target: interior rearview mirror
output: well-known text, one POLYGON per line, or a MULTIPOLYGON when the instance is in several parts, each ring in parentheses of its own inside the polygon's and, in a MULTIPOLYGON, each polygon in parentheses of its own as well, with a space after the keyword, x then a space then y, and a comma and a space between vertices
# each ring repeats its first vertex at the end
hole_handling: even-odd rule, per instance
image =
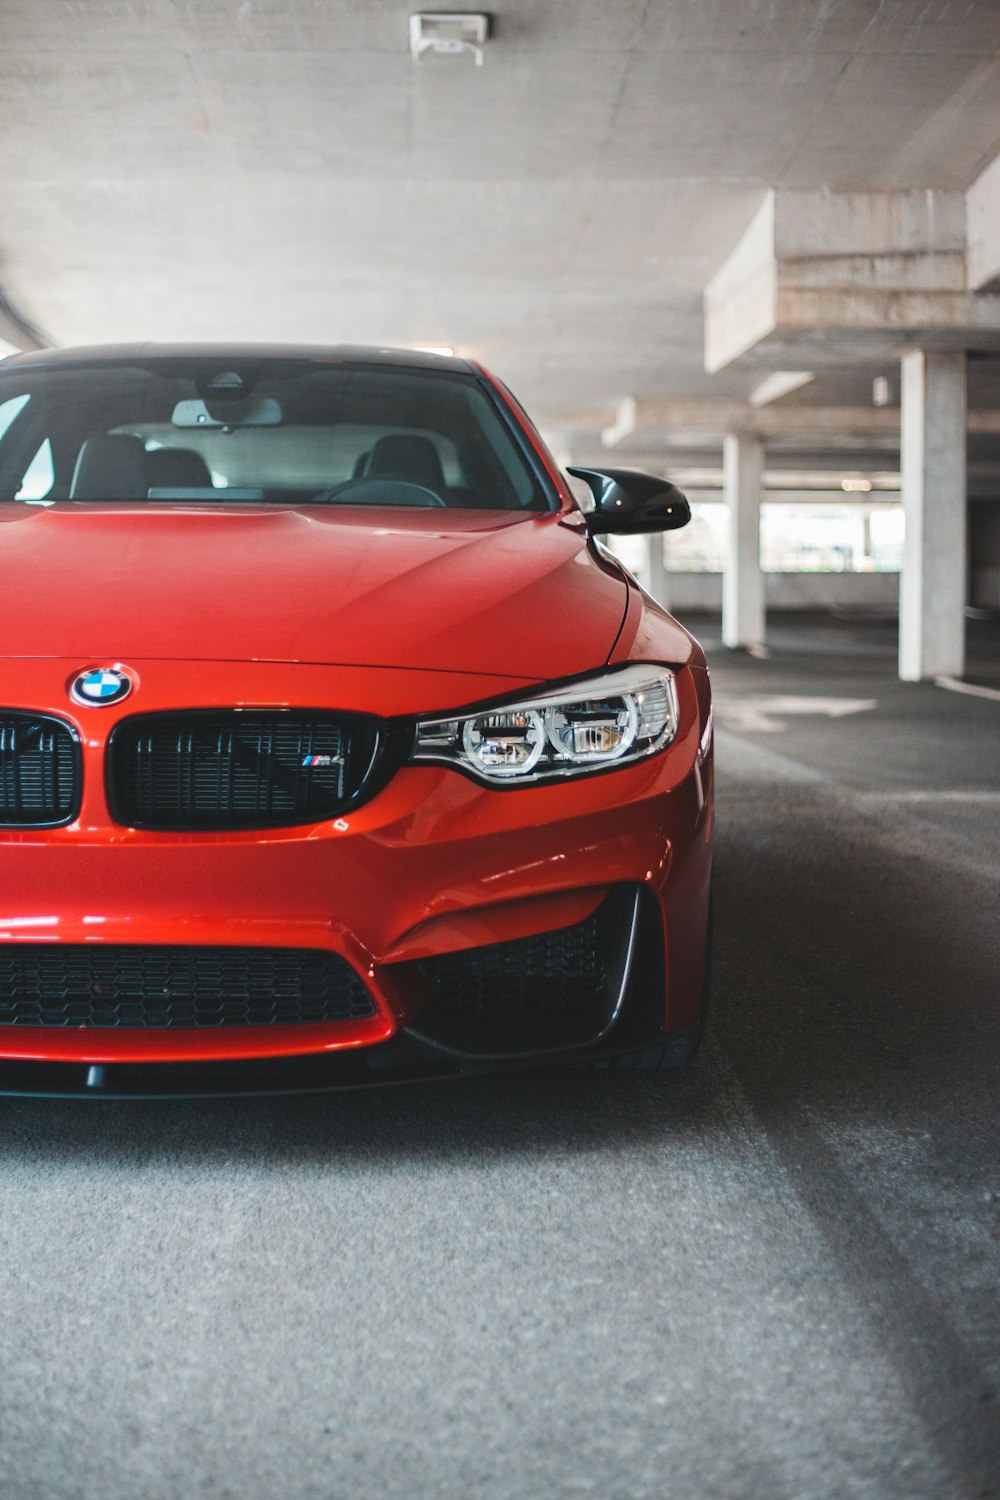
POLYGON ((595 508, 584 515, 591 534, 632 534, 666 531, 684 527, 691 519, 690 506, 684 494, 671 482, 637 470, 570 467, 567 472, 583 480, 594 495, 595 508))
POLYGON ((277 426, 283 423, 283 413, 277 399, 251 396, 240 400, 227 399, 226 404, 219 403, 209 407, 205 400, 199 398, 182 400, 175 405, 172 416, 172 425, 181 428, 221 428, 277 426))

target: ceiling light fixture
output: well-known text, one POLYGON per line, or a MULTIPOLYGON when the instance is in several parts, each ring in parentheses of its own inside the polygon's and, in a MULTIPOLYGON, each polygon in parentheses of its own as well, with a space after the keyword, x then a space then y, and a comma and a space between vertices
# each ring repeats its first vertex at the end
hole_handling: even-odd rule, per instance
POLYGON ((445 55, 460 55, 471 52, 478 67, 483 64, 483 50, 491 31, 491 16, 484 13, 438 12, 412 13, 409 19, 410 50, 414 60, 419 61, 427 51, 445 55))

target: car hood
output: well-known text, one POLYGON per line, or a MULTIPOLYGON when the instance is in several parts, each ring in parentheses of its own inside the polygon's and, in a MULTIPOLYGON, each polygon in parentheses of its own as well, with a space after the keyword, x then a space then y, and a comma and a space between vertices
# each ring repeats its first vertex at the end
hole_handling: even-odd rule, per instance
MULTIPOLYGON (((554 517, 468 511, 447 512, 228 506, 85 505, 68 502, 47 507, 0 505, 0 655, 10 657, 76 657, 82 662, 140 659, 277 661, 464 671, 545 680, 585 671, 606 662, 623 622, 628 589, 621 571, 590 548, 581 527, 554 517)), ((677 626, 680 656, 687 642, 677 626)))

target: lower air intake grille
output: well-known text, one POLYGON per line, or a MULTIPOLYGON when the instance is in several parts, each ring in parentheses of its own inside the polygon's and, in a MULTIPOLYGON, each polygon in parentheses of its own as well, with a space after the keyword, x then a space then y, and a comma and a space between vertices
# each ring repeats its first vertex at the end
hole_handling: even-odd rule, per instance
POLYGON ((133 827, 169 830, 232 829, 303 824, 335 817, 356 799, 372 767, 378 742, 378 721, 365 716, 296 711, 252 712, 211 710, 137 716, 124 720, 113 732, 109 745, 108 786, 115 819, 133 827))
MULTIPOLYGON (((643 893, 633 885, 613 886, 590 917, 569 927, 399 964, 400 978, 423 992, 424 1004, 405 1031, 415 1042, 468 1058, 488 1059, 536 1055, 590 1046, 616 1025, 626 1009, 643 893)), ((651 982, 656 987, 655 960, 651 982)))
POLYGON ((0 946, 0 1026, 78 1027, 140 1029, 241 1027, 348 1021, 373 1016, 376 1008, 363 982, 343 958, 322 950, 308 949, 19 943, 0 946))
POLYGON ((438 1000, 452 1010, 487 1017, 552 1013, 594 1002, 604 994, 612 961, 610 912, 605 904, 586 920, 573 926, 488 946, 458 951, 420 960, 420 967, 438 1000))
POLYGON ((0 827, 57 827, 72 822, 79 812, 82 786, 81 758, 78 740, 71 726, 60 719, 0 709, 0 827))

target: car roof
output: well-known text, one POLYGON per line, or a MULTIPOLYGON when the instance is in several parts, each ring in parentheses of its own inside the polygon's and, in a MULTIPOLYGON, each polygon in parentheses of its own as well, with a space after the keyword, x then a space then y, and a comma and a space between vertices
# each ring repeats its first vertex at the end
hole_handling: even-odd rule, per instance
POLYGON ((262 359, 298 359, 320 363, 346 363, 442 370, 477 375, 478 367, 466 359, 413 349, 370 346, 261 343, 170 343, 142 342, 51 348, 10 355, 0 362, 0 371, 16 368, 61 368, 79 364, 143 362, 155 359, 174 360, 190 358, 240 362, 262 359))

